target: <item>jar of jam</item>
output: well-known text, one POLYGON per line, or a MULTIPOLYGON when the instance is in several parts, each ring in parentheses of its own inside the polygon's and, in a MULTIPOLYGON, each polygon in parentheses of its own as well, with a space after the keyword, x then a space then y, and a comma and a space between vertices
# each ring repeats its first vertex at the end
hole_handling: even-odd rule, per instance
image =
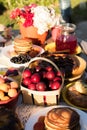
POLYGON ((62 33, 60 37, 57 37, 56 42, 56 51, 66 51, 71 54, 73 54, 75 52, 77 45, 77 37, 75 35, 75 26, 71 26, 74 24, 65 24, 64 26, 63 24, 63 29, 62 33))

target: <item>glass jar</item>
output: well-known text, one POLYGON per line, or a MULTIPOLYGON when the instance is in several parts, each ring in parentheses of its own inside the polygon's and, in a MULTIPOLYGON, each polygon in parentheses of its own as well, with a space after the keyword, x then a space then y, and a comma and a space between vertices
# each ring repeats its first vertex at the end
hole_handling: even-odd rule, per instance
POLYGON ((51 31, 52 36, 52 40, 55 42, 57 38, 61 36, 62 30, 62 26, 61 25, 57 25, 53 27, 51 31))
POLYGON ((67 23, 63 25, 63 29, 62 33, 60 37, 57 37, 56 42, 56 51, 66 51, 71 54, 73 54, 75 52, 77 45, 77 37, 75 36, 75 32, 76 26, 72 26, 75 24, 67 24, 67 23))

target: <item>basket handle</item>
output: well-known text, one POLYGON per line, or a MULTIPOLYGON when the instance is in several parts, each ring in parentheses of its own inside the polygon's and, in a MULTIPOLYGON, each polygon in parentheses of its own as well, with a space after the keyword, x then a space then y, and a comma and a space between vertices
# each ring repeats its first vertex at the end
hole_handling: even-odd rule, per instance
POLYGON ((42 60, 48 62, 53 65, 56 69, 56 70, 60 72, 62 80, 62 85, 64 83, 64 79, 59 68, 58 67, 54 62, 46 58, 42 57, 37 57, 33 58, 27 63, 30 64, 36 60, 42 60))

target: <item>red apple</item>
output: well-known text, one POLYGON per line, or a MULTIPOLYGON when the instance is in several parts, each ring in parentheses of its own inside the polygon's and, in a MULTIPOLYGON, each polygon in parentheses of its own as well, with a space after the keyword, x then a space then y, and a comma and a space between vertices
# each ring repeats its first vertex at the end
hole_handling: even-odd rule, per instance
POLYGON ((52 80, 55 81, 59 81, 61 84, 62 80, 60 76, 58 77, 56 77, 52 80))
POLYGON ((36 90, 36 84, 31 83, 31 84, 28 85, 28 89, 35 90, 36 90))
POLYGON ((31 79, 29 77, 25 77, 27 78, 24 78, 22 82, 23 82, 23 84, 27 86, 28 85, 31 83, 31 79))
POLYGON ((51 85, 51 89, 54 90, 56 90, 60 88, 60 83, 58 81, 54 81, 51 85))
POLYGON ((46 69, 47 71, 51 71, 53 69, 52 66, 47 66, 46 69))
POLYGON ((40 82, 36 84, 36 89, 39 91, 45 91, 46 89, 46 84, 44 82, 40 82))
POLYGON ((51 70, 52 71, 48 71, 46 74, 46 78, 50 80, 53 80, 55 77, 55 72, 51 70))
POLYGON ((65 76, 65 72, 64 71, 60 72, 58 70, 57 75, 57 76, 61 76, 62 73, 62 76, 65 76))
POLYGON ((36 66, 36 72, 38 72, 42 69, 41 68, 40 66, 36 66))
POLYGON ((24 70, 22 74, 22 78, 30 77, 32 73, 31 72, 29 69, 25 69, 27 70, 24 70))
POLYGON ((40 77, 39 73, 34 73, 33 75, 32 73, 31 79, 32 83, 36 83, 40 82, 40 77))

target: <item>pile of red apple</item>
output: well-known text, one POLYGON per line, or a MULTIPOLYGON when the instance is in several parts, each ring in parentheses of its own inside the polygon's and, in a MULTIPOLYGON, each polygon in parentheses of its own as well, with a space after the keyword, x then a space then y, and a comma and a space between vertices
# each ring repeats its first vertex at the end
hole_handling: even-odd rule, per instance
POLYGON ((39 91, 47 91, 56 90, 60 88, 61 86, 62 80, 60 72, 55 70, 51 65, 45 66, 47 67, 43 67, 39 65, 31 69, 29 68, 25 68, 22 74, 22 86, 23 86, 29 89, 39 91))

